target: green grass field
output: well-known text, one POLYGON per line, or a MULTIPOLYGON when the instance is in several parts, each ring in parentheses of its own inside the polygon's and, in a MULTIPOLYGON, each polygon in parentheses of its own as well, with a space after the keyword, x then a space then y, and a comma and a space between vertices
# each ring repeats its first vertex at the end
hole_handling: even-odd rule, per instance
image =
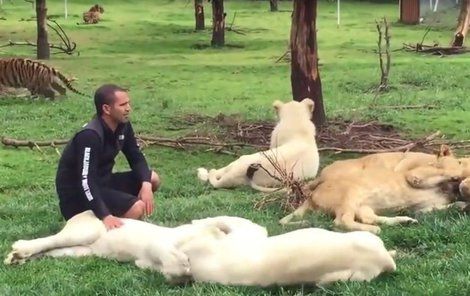
MULTIPOLYGON (((280 1, 280 12, 270 13, 268 1, 224 1, 229 25, 236 11, 234 28, 246 34, 226 33, 227 48, 210 49, 211 29, 210 4, 205 4, 206 31, 194 32, 194 15, 192 1, 110 1, 99 1, 105 9, 102 22, 93 26, 78 26, 82 13, 95 3, 86 0, 69 1, 69 19, 63 19, 63 1, 48 1, 48 14, 53 15, 78 45, 79 56, 52 55, 49 63, 64 73, 79 78, 73 85, 90 96, 85 98, 69 92, 66 99, 54 101, 19 98, 0 98, 0 135, 21 139, 47 140, 68 138, 94 114, 91 93, 102 83, 113 82, 130 88, 133 107, 133 124, 137 133, 158 136, 182 136, 198 129, 217 128, 198 125, 175 130, 172 119, 194 113, 213 116, 219 114, 241 114, 245 120, 275 120, 271 104, 274 99, 290 100, 290 64, 276 61, 288 48, 292 2, 280 1)), ((167 285, 161 275, 139 269, 132 265, 93 258, 73 259, 42 259, 19 266, 0 266, 0 295, 347 295, 467 295, 470 290, 470 219, 456 210, 417 215, 419 224, 409 226, 383 227, 381 235, 388 249, 398 249, 397 272, 385 275, 369 283, 338 283, 322 288, 303 290, 299 287, 262 289, 203 284, 180 287, 167 285)), ((398 4, 374 4, 366 2, 342 3, 342 24, 336 27, 336 2, 322 1, 318 8, 318 40, 324 101, 328 117, 361 120, 377 119, 391 124, 409 137, 418 137, 440 130, 450 139, 468 140, 470 126, 467 122, 469 106, 469 54, 442 58, 398 51, 393 51, 390 78, 391 90, 378 98, 377 105, 424 104, 437 105, 435 110, 359 109, 371 103, 375 94, 369 90, 380 82, 380 72, 376 52, 377 36, 375 21, 385 15, 392 24, 392 50, 400 49, 403 42, 415 43, 421 40, 425 27, 398 25, 398 4)), ((284 214, 276 203, 262 210, 255 210, 253 204, 263 196, 246 187, 233 190, 213 190, 197 181, 195 169, 200 166, 221 166, 234 158, 200 150, 182 151, 158 147, 147 147, 144 151, 151 167, 159 171, 164 184, 156 196, 157 208, 149 220, 160 224, 174 226, 192 219, 225 214, 243 216, 263 225, 274 235, 294 229, 281 227, 276 223, 284 214)), ((59 157, 53 148, 17 149, 0 146, 0 255, 5 256, 14 240, 48 235, 58 231, 63 225, 54 188, 55 171, 59 157)), ((36 40, 35 21, 21 21, 36 15, 29 2, 4 0, 0 12, 0 45, 12 41, 36 40)), ((445 46, 452 40, 452 25, 435 27, 427 36, 428 45, 435 39, 445 46)), ((31 47, 1 47, 0 57, 13 56, 36 57, 31 47)), ((333 229, 332 219, 322 214, 312 214, 308 216, 312 226, 333 229)), ((322 154, 322 166, 333 161, 335 156, 322 154)), ((126 170, 125 161, 120 157, 116 170, 126 170)), ((59 42, 50 31, 50 42, 59 42)), ((469 151, 458 151, 461 156, 469 151)))

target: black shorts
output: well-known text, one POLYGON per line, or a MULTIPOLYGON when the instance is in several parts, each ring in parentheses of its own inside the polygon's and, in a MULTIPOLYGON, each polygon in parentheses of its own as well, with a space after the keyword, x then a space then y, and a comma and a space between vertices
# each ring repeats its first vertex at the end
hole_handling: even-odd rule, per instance
MULTIPOLYGON (((141 187, 141 183, 132 171, 128 172, 114 173, 105 186, 101 187, 101 196, 103 201, 112 215, 120 217, 124 215, 138 200, 138 194, 141 187)), ((66 190, 58 191, 60 202, 59 204, 62 215, 67 220, 79 213, 89 210, 87 199, 80 187, 80 189, 74 190, 66 190)))

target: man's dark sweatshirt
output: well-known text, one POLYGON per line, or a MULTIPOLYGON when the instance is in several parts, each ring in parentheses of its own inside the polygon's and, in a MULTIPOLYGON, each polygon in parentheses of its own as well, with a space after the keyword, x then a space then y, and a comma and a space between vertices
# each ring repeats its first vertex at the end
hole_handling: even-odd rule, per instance
POLYGON ((151 176, 151 172, 144 157, 137 144, 132 126, 130 122, 119 125, 114 133, 112 131, 100 117, 96 117, 72 138, 64 150, 59 163, 56 178, 56 187, 59 197, 61 203, 68 203, 87 202, 89 207, 97 217, 101 219, 110 214, 101 197, 100 187, 106 186, 110 179, 117 154, 122 150, 133 172, 141 182, 147 181, 150 182, 151 176), (82 199, 81 201, 71 200, 77 198, 82 199))

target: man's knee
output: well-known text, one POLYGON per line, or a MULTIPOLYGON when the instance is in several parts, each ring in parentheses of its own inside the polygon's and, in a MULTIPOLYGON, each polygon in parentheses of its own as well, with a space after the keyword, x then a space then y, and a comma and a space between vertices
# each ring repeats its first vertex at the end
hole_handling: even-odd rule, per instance
POLYGON ((161 182, 159 175, 154 171, 152 171, 151 176, 152 191, 154 192, 157 191, 160 186, 161 182))
POLYGON ((143 217, 145 213, 145 203, 141 200, 137 200, 132 206, 123 216, 124 218, 139 219, 143 217))

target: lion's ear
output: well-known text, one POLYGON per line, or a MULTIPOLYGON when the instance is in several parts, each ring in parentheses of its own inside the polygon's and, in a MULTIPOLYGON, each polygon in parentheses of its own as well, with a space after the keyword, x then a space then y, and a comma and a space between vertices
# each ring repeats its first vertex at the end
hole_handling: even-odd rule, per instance
POLYGON ((273 106, 276 111, 276 113, 280 113, 279 112, 281 108, 284 103, 278 100, 277 100, 273 102, 273 106))
POLYGON ((438 154, 438 157, 449 156, 454 156, 454 155, 451 149, 448 145, 441 145, 440 150, 438 154))
POLYGON ((313 100, 309 98, 305 98, 300 102, 304 104, 305 104, 310 112, 311 113, 312 113, 314 109, 314 105, 315 105, 313 100))

